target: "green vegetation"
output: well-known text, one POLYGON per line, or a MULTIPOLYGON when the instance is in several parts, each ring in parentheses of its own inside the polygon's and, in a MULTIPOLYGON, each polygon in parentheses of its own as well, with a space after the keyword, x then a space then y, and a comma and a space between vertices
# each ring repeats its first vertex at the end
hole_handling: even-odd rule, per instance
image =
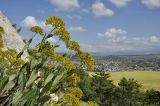
POLYGON ((159 106, 160 104, 160 91, 157 91, 153 89, 144 90, 142 89, 143 85, 141 84, 136 80, 132 78, 127 79, 125 78, 121 78, 116 86, 113 82, 115 80, 111 80, 110 75, 109 73, 103 72, 95 72, 91 74, 92 73, 86 73, 82 72, 84 73, 79 73, 80 77, 82 80, 78 84, 82 91, 85 92, 83 97, 82 98, 83 101, 95 101, 101 105, 99 106, 159 106), (84 75, 85 74, 87 75, 84 75), (85 86, 82 86, 83 85, 85 86), (88 89, 85 89, 86 88, 88 89))
MULTIPOLYGON (((3 37, 5 30, 0 25, 0 106, 38 106, 42 105, 47 106, 80 106, 80 100, 83 95, 82 89, 78 88, 77 84, 81 79, 76 75, 76 71, 78 67, 78 65, 83 66, 87 66, 88 70, 92 70, 94 62, 92 56, 88 52, 84 52, 80 50, 79 44, 71 39, 69 32, 67 32, 64 21, 60 18, 56 16, 52 16, 45 20, 46 25, 52 26, 52 30, 48 33, 43 30, 40 26, 34 26, 30 28, 33 33, 32 38, 27 41, 22 51, 18 53, 13 49, 8 48, 8 50, 3 51, 3 37), (52 44, 46 40, 49 38, 53 37, 58 35, 60 41, 64 42, 66 44, 66 48, 71 51, 71 54, 60 54, 54 52, 59 47, 58 43, 52 44), (34 39, 38 35, 42 35, 42 40, 35 47, 31 47, 30 45, 34 39), (72 56, 78 56, 81 60, 79 64, 76 64, 71 61, 72 56), (21 57, 26 50, 28 52, 28 56, 26 60, 22 60, 21 57), (55 97, 58 98, 59 99, 55 99, 55 97)), ((87 101, 89 106, 93 106, 97 104, 93 101, 87 101)))
POLYGON ((160 72, 148 71, 134 71, 130 72, 110 72, 111 78, 109 79, 112 79, 116 85, 118 84, 120 80, 124 77, 128 79, 128 78, 132 78, 136 79, 139 83, 143 85, 143 87, 146 91, 146 89, 151 89, 160 90, 160 72))

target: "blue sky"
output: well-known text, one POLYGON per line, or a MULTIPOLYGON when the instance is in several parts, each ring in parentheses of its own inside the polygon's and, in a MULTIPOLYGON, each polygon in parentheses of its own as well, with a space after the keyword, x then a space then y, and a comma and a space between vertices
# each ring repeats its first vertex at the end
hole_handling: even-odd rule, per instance
MULTIPOLYGON (((160 29, 159 31, 160 25, 160 0, 0 0, 0 10, 9 18, 11 22, 23 27, 21 34, 23 38, 29 38, 30 34, 28 31, 29 27, 35 24, 40 25, 46 29, 48 28, 44 24, 43 20, 50 16, 57 15, 63 18, 66 22, 67 28, 71 33, 72 38, 80 43, 82 49, 95 53, 108 53, 127 52, 125 53, 132 52, 137 52, 150 53, 160 51, 160 29)), ((56 39, 52 39, 53 43, 56 39)))

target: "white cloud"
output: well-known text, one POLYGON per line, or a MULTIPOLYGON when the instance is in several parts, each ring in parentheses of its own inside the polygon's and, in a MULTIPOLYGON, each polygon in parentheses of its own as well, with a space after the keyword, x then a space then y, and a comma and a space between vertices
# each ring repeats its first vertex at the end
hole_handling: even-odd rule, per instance
POLYGON ((142 0, 142 4, 146 5, 147 7, 152 8, 160 7, 160 0, 142 0))
POLYGON ((95 2, 92 6, 92 10, 95 16, 110 16, 114 15, 114 12, 110 9, 107 8, 102 2, 98 1, 99 2, 95 2))
POLYGON ((150 38, 150 42, 154 43, 158 43, 160 41, 160 37, 159 39, 157 36, 151 36, 150 38))
POLYGON ((67 18, 71 19, 75 19, 77 20, 80 19, 78 20, 82 19, 82 16, 76 15, 67 15, 67 18))
POLYGON ((109 40, 113 42, 118 42, 122 41, 126 39, 127 32, 126 31, 122 29, 110 28, 108 29, 107 30, 105 33, 98 33, 98 36, 101 37, 105 37, 109 40))
POLYGON ((122 7, 126 6, 127 4, 128 3, 132 1, 133 0, 111 0, 109 1, 115 5, 115 6, 119 8, 122 7))
POLYGON ((38 25, 37 20, 36 21, 35 17, 31 16, 27 16, 22 22, 21 25, 24 27, 28 27, 29 28, 33 26, 38 25))
MULTIPOLYGON (((113 52, 128 51, 144 51, 153 50, 153 49, 157 50, 157 47, 160 47, 160 37, 157 36, 155 37, 159 39, 157 40, 155 40, 152 36, 150 37, 138 37, 128 38, 128 37, 124 40, 120 41, 122 42, 117 42, 111 41, 107 39, 101 39, 101 42, 95 44, 91 44, 90 46, 90 50, 89 48, 88 50, 96 52, 113 52)), ((89 46, 85 47, 88 48, 88 47, 89 46)))
POLYGON ((160 36, 154 36, 156 35, 150 36, 140 36, 132 35, 128 34, 128 32, 122 29, 112 28, 108 28, 106 32, 102 33, 98 33, 97 35, 99 38, 100 42, 97 42, 95 45, 94 43, 89 46, 88 46, 89 44, 85 47, 87 48, 89 47, 90 49, 87 50, 98 52, 111 52, 128 51, 142 51, 153 50, 157 50, 157 47, 160 47, 160 36), (97 49, 94 49, 95 48, 97 49), (93 50, 90 50, 91 49, 93 50))
POLYGON ((56 7, 56 10, 65 11, 74 11, 72 10, 76 9, 80 7, 79 2, 79 0, 50 0, 52 4, 56 7))
POLYGON ((43 29, 47 31, 51 29, 51 26, 46 26, 44 21, 38 20, 33 16, 28 16, 21 22, 21 26, 27 28, 31 28, 33 26, 37 25, 43 27, 41 28, 45 28, 43 29))
POLYGON ((74 32, 83 32, 87 30, 85 29, 84 28, 80 26, 76 27, 72 27, 72 25, 69 29, 69 31, 74 32))

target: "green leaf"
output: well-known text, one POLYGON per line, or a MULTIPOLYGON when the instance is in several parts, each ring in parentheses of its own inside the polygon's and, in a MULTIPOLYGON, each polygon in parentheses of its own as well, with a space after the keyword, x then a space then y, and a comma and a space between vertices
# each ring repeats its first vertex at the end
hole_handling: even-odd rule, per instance
POLYGON ((48 77, 46 79, 44 83, 44 87, 48 82, 50 82, 54 76, 53 72, 52 74, 51 72, 48 77))
POLYGON ((34 67, 34 69, 39 70, 41 67, 42 69, 42 67, 44 64, 44 62, 42 62, 38 64, 34 67))
POLYGON ((46 40, 47 39, 54 36, 53 34, 48 34, 50 35, 46 36, 46 40))
POLYGON ((42 104, 48 101, 48 99, 49 101, 51 97, 46 95, 44 96, 42 96, 38 101, 38 103, 42 103, 42 104))
POLYGON ((17 91, 14 95, 12 101, 12 105, 15 106, 13 105, 17 106, 19 103, 21 96, 22 98, 23 93, 21 91, 17 90, 17 91))
POLYGON ((17 77, 15 76, 17 75, 13 74, 9 77, 9 81, 11 81, 15 79, 17 77))
POLYGON ((50 81, 47 85, 43 87, 41 94, 42 96, 45 92, 46 93, 51 90, 50 89, 52 86, 52 81, 50 81))
POLYGON ((9 80, 9 78, 7 77, 5 77, 1 79, 0 82, 0 90, 2 90, 5 86, 9 80))
POLYGON ((62 74, 56 76, 52 84, 52 87, 56 87, 56 86, 61 80, 62 79, 65 72, 60 73, 62 74))
POLYGON ((31 43, 33 39, 33 37, 29 39, 28 44, 28 45, 31 44, 31 43))
POLYGON ((18 79, 18 83, 21 90, 23 90, 25 86, 26 82, 26 75, 22 72, 21 72, 18 79))
POLYGON ((9 81, 6 85, 3 90, 3 93, 5 91, 9 91, 10 90, 15 86, 15 82, 13 81, 9 81))
POLYGON ((29 86, 35 81, 38 76, 38 75, 36 71, 37 70, 33 70, 31 74, 29 79, 26 84, 27 88, 29 86))
POLYGON ((25 51, 21 51, 17 56, 16 59, 20 58, 23 54, 24 52, 25 51))
POLYGON ((28 62, 27 62, 21 67, 20 71, 21 71, 27 66, 28 62))
POLYGON ((28 101, 36 99, 35 98, 35 97, 37 90, 35 87, 34 89, 30 89, 29 91, 24 94, 20 100, 22 103, 21 105, 23 105, 28 101))

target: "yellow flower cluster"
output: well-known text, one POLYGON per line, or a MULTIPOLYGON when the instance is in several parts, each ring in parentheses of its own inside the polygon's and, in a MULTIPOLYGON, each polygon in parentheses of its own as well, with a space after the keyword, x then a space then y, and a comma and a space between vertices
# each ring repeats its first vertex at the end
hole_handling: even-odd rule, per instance
POLYGON ((19 67, 20 67, 25 63, 21 58, 17 59, 18 52, 17 54, 16 50, 10 49, 9 49, 5 51, 2 51, 0 48, 0 63, 3 67, 4 64, 5 68, 4 66, 6 74, 9 75, 17 73, 17 69, 19 69, 19 67))
MULTIPOLYGON (((89 69, 92 69, 94 64, 94 62, 93 58, 89 53, 85 52, 81 52, 80 48, 80 44, 79 46, 78 42, 74 41, 71 40, 70 35, 70 34, 66 29, 64 21, 59 17, 57 16, 53 16, 48 18, 45 20, 46 25, 50 25, 54 28, 53 29, 52 31, 54 31, 50 33, 54 33, 52 34, 59 36, 59 38, 65 42, 67 48, 69 48, 71 50, 75 51, 78 56, 80 56, 82 64, 86 65, 89 69)), ((60 55, 55 55, 53 56, 55 60, 60 61, 66 66, 68 65, 69 69, 73 69, 75 68, 74 64, 72 64, 71 60, 60 55), (67 64, 64 64, 65 63, 67 64)))
POLYGON ((54 52, 55 47, 49 42, 44 42, 46 43, 40 43, 37 45, 39 49, 39 52, 41 52, 43 56, 51 56, 55 53, 54 52))
POLYGON ((53 59, 62 63, 64 67, 68 69, 68 70, 72 70, 77 68, 76 67, 72 62, 70 59, 71 58, 65 57, 61 56, 63 55, 57 54, 53 54, 52 57, 53 59))
POLYGON ((64 27, 65 25, 64 21, 59 17, 57 16, 53 16, 48 18, 45 20, 46 25, 51 25, 54 29, 58 29, 64 27))
POLYGON ((94 101, 88 101, 87 104, 87 106, 100 106, 94 101))
POLYGON ((4 34, 4 30, 1 26, 0 28, 0 48, 3 48, 3 42, 2 35, 4 34))
POLYGON ((21 59, 16 59, 17 55, 17 54, 16 50, 12 49, 7 49, 9 50, 4 51, 2 55, 7 61, 10 61, 8 62, 12 65, 18 65, 16 66, 24 64, 24 61, 21 59))
POLYGON ((68 90, 68 92, 72 94, 78 98, 81 98, 83 95, 83 93, 81 89, 77 87, 69 87, 68 90))
POLYGON ((32 28, 31 26, 31 31, 37 33, 41 35, 44 35, 44 31, 43 28, 42 28, 39 26, 33 26, 32 28))
POLYGON ((80 102, 79 98, 75 97, 73 94, 69 93, 66 94, 65 93, 62 99, 64 106, 80 106, 80 102))
POLYGON ((77 52, 81 51, 80 50, 80 45, 75 41, 69 41, 67 45, 69 47, 73 50, 77 52))
POLYGON ((80 52, 79 55, 81 59, 82 64, 86 65, 90 70, 92 70, 94 66, 94 60, 90 53, 86 52, 80 52))
POLYGON ((73 74, 68 78, 68 82, 70 82, 70 85, 75 86, 76 86, 77 83, 80 82, 80 79, 77 75, 73 74))
POLYGON ((67 28, 63 27, 62 28, 55 30, 54 34, 59 36, 61 40, 62 40, 66 42, 70 40, 71 38, 70 37, 70 33, 66 31, 66 29, 67 28))

